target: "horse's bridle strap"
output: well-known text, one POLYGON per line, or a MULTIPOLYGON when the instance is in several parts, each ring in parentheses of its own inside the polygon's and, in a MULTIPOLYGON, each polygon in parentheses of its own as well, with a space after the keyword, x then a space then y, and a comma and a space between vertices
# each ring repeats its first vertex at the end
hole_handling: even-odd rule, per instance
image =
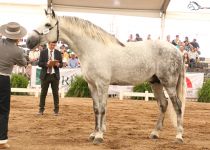
MULTIPOLYGON (((52 28, 51 26, 48 30, 50 31, 51 30, 56 26, 57 26, 57 42, 59 38, 59 23, 58 19, 56 23, 52 28)), ((42 35, 46 35, 42 32, 41 34, 39 31, 35 30, 32 30, 35 32, 39 35, 44 36, 42 35)))

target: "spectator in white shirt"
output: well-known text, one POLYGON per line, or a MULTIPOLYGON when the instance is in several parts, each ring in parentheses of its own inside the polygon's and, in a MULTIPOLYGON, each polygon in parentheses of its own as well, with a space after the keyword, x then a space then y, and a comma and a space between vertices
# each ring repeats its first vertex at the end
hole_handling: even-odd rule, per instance
POLYGON ((39 49, 37 48, 38 49, 34 49, 29 52, 29 62, 32 66, 36 66, 38 63, 38 61, 40 53, 39 49))
POLYGON ((199 55, 197 51, 196 52, 196 48, 192 48, 191 51, 188 52, 189 57, 190 61, 190 67, 194 67, 197 62, 199 58, 199 55))

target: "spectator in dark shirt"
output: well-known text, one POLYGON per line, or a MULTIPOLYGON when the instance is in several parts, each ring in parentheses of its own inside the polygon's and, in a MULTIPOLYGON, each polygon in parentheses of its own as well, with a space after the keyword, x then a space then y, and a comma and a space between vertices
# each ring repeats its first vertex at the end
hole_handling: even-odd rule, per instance
POLYGON ((136 35, 135 41, 143 41, 143 40, 139 35, 137 32, 136 35))
POLYGON ((176 35, 176 37, 172 42, 172 44, 178 47, 179 47, 180 39, 179 40, 179 35, 176 35))
POLYGON ((195 48, 199 49, 200 47, 196 39, 193 39, 193 40, 190 44, 195 48))
POLYGON ((196 39, 192 39, 194 40, 190 43, 193 47, 194 49, 195 47, 195 52, 196 50, 199 55, 201 54, 201 53, 199 49, 200 47, 196 39))

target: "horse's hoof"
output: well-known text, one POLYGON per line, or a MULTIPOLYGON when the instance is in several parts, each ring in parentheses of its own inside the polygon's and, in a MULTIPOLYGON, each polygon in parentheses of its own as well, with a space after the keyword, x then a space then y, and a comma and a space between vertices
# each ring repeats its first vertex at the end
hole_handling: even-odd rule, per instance
POLYGON ((95 138, 95 134, 93 132, 91 135, 90 133, 89 140, 89 141, 93 141, 95 138))
POLYGON ((184 142, 182 138, 176 138, 176 143, 181 144, 184 142))
POLYGON ((89 136, 88 140, 92 142, 93 141, 95 137, 93 136, 89 136))
POLYGON ((151 139, 158 139, 160 137, 157 135, 152 134, 148 137, 151 139))
POLYGON ((95 145, 97 145, 103 142, 103 138, 94 138, 93 143, 95 145))

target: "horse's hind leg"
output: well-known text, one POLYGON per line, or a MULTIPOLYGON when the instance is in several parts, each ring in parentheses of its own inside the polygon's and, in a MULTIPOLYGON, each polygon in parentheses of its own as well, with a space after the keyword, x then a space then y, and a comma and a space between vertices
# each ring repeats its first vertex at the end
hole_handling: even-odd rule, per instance
POLYGON ((177 133, 176 138, 179 143, 182 143, 183 141, 182 134, 183 136, 183 129, 182 114, 182 103, 180 99, 178 98, 177 93, 176 86, 172 87, 165 87, 172 103, 177 116, 177 133))
POLYGON ((157 102, 159 106, 160 112, 160 116, 159 114, 158 120, 154 129, 150 135, 150 138, 155 139, 157 139, 159 136, 159 132, 163 126, 163 122, 165 117, 165 113, 167 109, 168 103, 168 102, 164 94, 163 90, 163 86, 159 83, 153 83, 152 85, 151 83, 152 90, 153 88, 154 95, 157 100, 157 102))
POLYGON ((98 85, 97 87, 89 84, 89 89, 91 90, 91 94, 93 99, 93 107, 95 115, 95 130, 92 134, 91 132, 89 139, 93 141, 94 144, 100 144, 103 140, 103 133, 106 129, 105 121, 106 117, 106 111, 107 97, 108 85, 107 88, 104 86, 100 86, 98 85))

